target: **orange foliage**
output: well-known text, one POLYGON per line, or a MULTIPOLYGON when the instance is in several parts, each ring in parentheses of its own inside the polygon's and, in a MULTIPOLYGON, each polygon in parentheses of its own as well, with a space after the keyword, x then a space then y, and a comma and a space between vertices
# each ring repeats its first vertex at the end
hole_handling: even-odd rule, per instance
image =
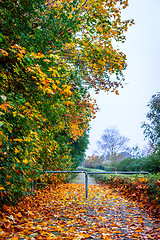
POLYGON ((27 196, 20 201, 17 206, 11 206, 3 205, 3 209, 0 221, 1 230, 0 235, 1 239, 52 239, 66 239, 70 240, 87 239, 153 239, 160 239, 158 219, 155 219, 148 215, 144 212, 140 211, 141 204, 140 202, 139 208, 135 203, 124 198, 116 192, 109 189, 105 186, 97 185, 89 185, 89 196, 87 200, 85 197, 85 190, 83 184, 61 184, 57 186, 52 186, 43 190, 36 190, 34 196, 27 196))

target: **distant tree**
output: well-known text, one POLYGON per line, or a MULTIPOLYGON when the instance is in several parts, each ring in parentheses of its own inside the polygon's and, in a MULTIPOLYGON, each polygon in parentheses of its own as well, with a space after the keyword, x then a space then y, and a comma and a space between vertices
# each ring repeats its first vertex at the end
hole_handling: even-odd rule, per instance
POLYGON ((118 130, 114 128, 108 129, 110 128, 106 128, 102 136, 100 141, 97 142, 98 146, 98 149, 102 154, 110 156, 109 157, 111 162, 116 161, 117 161, 117 155, 123 151, 126 151, 128 148, 127 143, 129 140, 129 139, 123 136, 121 136, 118 130))
POLYGON ((147 106, 149 106, 150 109, 146 116, 148 121, 149 122, 145 122, 142 124, 142 128, 144 129, 144 136, 150 140, 151 144, 155 149, 156 150, 160 150, 160 92, 156 93, 158 94, 153 95, 149 102, 147 106))

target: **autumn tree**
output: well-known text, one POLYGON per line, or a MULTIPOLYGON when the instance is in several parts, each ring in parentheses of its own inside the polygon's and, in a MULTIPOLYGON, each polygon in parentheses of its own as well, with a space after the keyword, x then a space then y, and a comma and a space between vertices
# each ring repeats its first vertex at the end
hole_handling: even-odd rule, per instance
POLYGON ((115 128, 106 128, 101 138, 97 143, 98 147, 98 151, 106 156, 106 155, 110 157, 109 158, 111 162, 116 161, 116 159, 117 155, 123 151, 126 151, 128 148, 127 143, 129 140, 129 139, 125 137, 120 135, 119 131, 115 128))
POLYGON ((144 130, 144 134, 146 139, 147 137, 150 141, 150 142, 155 149, 156 150, 160 150, 160 92, 159 92, 155 94, 151 97, 151 98, 147 106, 149 107, 149 111, 146 116, 146 117, 148 121, 143 123, 142 127, 144 130))
POLYGON ((95 101, 89 95, 88 88, 94 88, 97 93, 101 89, 107 91, 111 90, 118 94, 118 87, 123 86, 123 71, 126 67, 126 55, 113 46, 113 41, 123 42, 128 26, 133 24, 132 20, 122 20, 120 12, 128 6, 128 0, 111 0, 107 1, 101 0, 77 0, 51 0, 47 1, 41 0, 3 0, 0 4, 0 10, 2 18, 0 40, 2 46, 0 50, 0 144, 1 164, 0 169, 2 177, 0 181, 1 198, 5 198, 7 193, 8 199, 19 197, 29 190, 31 179, 38 177, 40 171, 49 170, 74 169, 78 163, 75 159, 80 159, 84 154, 84 148, 79 146, 81 142, 86 147, 86 133, 88 129, 90 120, 94 118, 98 109, 95 101), (110 76, 115 76, 113 81, 110 76))

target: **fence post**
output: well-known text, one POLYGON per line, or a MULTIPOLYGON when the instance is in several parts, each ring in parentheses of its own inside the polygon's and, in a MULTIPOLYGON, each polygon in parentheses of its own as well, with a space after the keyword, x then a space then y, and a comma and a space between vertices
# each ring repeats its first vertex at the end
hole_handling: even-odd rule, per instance
POLYGON ((88 174, 85 170, 84 174, 85 172, 85 182, 86 194, 86 198, 88 198, 88 174))

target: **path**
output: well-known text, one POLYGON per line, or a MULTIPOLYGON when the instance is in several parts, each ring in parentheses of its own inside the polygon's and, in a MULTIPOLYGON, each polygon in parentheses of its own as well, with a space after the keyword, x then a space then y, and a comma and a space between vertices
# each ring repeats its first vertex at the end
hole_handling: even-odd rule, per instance
MULTIPOLYGON (((83 173, 79 173, 75 178, 70 181, 73 183, 78 183, 85 184, 85 174, 83 173)), ((88 174, 88 185, 97 185, 97 184, 94 178, 91 178, 88 174)))
POLYGON ((85 188, 84 184, 70 183, 69 183, 51 187, 45 190, 37 191, 35 197, 27 197, 15 207, 11 207, 7 206, 0 221, 2 228, 0 239, 15 240, 54 240, 61 239, 72 240, 109 239, 119 239, 123 240, 134 239, 160 239, 160 222, 141 210, 141 206, 132 201, 129 201, 121 196, 115 191, 110 189, 106 186, 97 184, 98 185, 89 185, 89 197, 85 199, 85 188))

